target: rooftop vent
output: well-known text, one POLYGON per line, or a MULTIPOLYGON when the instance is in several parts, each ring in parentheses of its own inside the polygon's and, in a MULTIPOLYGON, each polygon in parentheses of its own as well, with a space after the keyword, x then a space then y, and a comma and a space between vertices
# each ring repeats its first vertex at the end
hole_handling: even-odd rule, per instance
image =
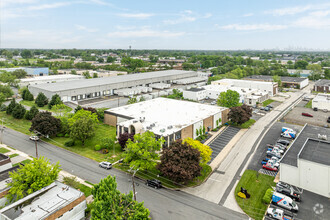
POLYGON ((137 123, 138 121, 137 120, 133 120, 133 123, 137 123))
POLYGON ((325 135, 318 134, 318 139, 325 140, 327 140, 327 136, 325 135))
POLYGON ((171 125, 166 128, 168 129, 172 129, 174 127, 171 125))
POLYGON ((160 129, 160 132, 164 133, 165 131, 165 129, 160 129))

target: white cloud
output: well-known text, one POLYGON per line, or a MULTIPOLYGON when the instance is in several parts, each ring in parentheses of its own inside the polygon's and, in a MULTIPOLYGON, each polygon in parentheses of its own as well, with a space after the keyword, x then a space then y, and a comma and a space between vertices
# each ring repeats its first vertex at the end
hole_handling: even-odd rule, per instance
POLYGON ((1 0, 1 4, 0 5, 3 7, 7 7, 12 5, 25 4, 32 4, 38 2, 38 0, 1 0))
POLYGON ((324 9, 330 7, 330 3, 327 3, 323 4, 318 4, 301 6, 291 7, 277 9, 265 11, 266 14, 271 14, 275 16, 293 15, 300 13, 307 12, 307 11, 324 9))
POLYGON ((185 10, 179 13, 179 18, 177 19, 172 19, 164 20, 163 22, 164 24, 173 25, 188 22, 193 22, 197 20, 197 19, 204 18, 209 18, 213 15, 211 13, 207 13, 204 15, 197 14, 190 10, 185 10))
POLYGON ((329 29, 330 27, 330 15, 330 10, 318 10, 320 11, 315 11, 310 13, 306 16, 298 18, 297 20, 293 22, 293 26, 296 27, 306 28, 319 29, 329 29))
POLYGON ((246 13, 248 14, 244 14, 243 17, 250 17, 254 15, 254 13, 246 13))
POLYGON ((285 25, 281 25, 265 24, 228 24, 230 25, 221 26, 221 29, 228 30, 246 31, 270 31, 286 29, 289 26, 285 25))
POLYGON ((133 38, 140 37, 159 37, 163 38, 176 37, 181 36, 185 34, 184 32, 178 32, 162 31, 158 31, 142 28, 144 29, 135 30, 123 31, 119 31, 108 33, 108 36, 111 37, 122 37, 126 38, 135 37, 133 38))
POLYGON ((134 13, 136 14, 132 13, 121 13, 123 14, 118 14, 118 16, 128 18, 133 18, 144 19, 154 16, 154 14, 148 13, 134 13))
POLYGON ((48 4, 36 5, 27 7, 27 10, 33 10, 31 11, 37 10, 41 10, 50 9, 57 8, 65 6, 72 4, 68 2, 59 2, 57 3, 48 4))
POLYGON ((97 29, 91 29, 86 27, 82 25, 75 25, 76 29, 79 30, 88 32, 93 33, 91 32, 96 32, 99 30, 97 29))

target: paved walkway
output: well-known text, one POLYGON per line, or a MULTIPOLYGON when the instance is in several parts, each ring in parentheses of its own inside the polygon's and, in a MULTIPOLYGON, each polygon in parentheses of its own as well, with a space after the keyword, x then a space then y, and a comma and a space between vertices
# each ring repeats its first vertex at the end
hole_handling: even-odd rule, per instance
POLYGON ((235 199, 229 196, 235 187, 238 181, 237 181, 243 173, 247 166, 251 157, 253 154, 259 140, 262 139, 263 134, 267 131, 269 125, 271 125, 285 110, 289 110, 291 106, 304 92, 308 91, 307 88, 296 93, 292 93, 290 98, 289 98, 276 108, 265 116, 260 119, 249 129, 244 133, 232 149, 206 182, 198 187, 187 189, 185 191, 192 194, 215 203, 219 204, 236 211, 240 210, 237 206, 235 199))

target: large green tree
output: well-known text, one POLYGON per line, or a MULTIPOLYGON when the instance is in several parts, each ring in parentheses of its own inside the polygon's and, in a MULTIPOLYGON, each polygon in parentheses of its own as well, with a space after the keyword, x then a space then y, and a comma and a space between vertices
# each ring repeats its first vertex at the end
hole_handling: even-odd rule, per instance
POLYGON ((68 122, 70 129, 70 137, 75 140, 79 140, 81 141, 83 146, 84 146, 85 142, 88 138, 90 138, 95 135, 95 127, 98 122, 98 115, 82 109, 78 111, 68 120, 68 122))
POLYGON ((7 105, 6 113, 9 115, 11 115, 13 110, 16 106, 18 103, 17 104, 15 99, 12 99, 8 106, 7 105))
POLYGON ((35 100, 35 105, 36 103, 38 107, 42 107, 48 104, 48 98, 43 94, 45 93, 40 92, 35 100))
POLYGON ((34 105, 35 106, 32 106, 30 110, 26 112, 24 118, 28 120, 32 120, 39 112, 38 108, 34 105))
POLYGON ((18 104, 13 108, 12 112, 12 116, 17 119, 22 119, 24 117, 26 110, 24 106, 20 104, 18 104))
POLYGON ((48 109, 53 109, 51 108, 55 105, 58 105, 63 104, 63 103, 59 95, 57 94, 55 94, 55 96, 54 94, 48 104, 48 109))
POLYGON ((156 166, 157 162, 155 161, 159 159, 159 154, 157 153, 161 148, 164 141, 163 137, 158 140, 155 139, 155 135, 151 132, 147 131, 147 132, 140 134, 134 134, 134 142, 130 139, 126 142, 126 146, 125 151, 123 154, 124 162, 129 163, 130 167, 141 170, 148 170, 152 169, 156 166))
POLYGON ((193 138, 188 138, 184 139, 183 143, 187 143, 189 145, 194 149, 196 149, 200 152, 201 162, 201 163, 206 164, 211 160, 212 150, 209 146, 202 144, 200 141, 192 139, 193 138))
POLYGON ((40 112, 32 119, 32 123, 31 126, 29 130, 32 132, 36 131, 42 134, 42 135, 55 136, 61 129, 61 120, 52 116, 50 112, 40 112))
POLYGON ((6 196, 9 200, 11 202, 19 200, 32 193, 39 190, 44 187, 47 186, 57 179, 58 175, 60 171, 60 167, 58 162, 54 165, 49 162, 46 158, 41 157, 39 158, 35 158, 30 162, 26 165, 22 166, 14 172, 10 172, 9 176, 13 180, 6 185, 10 188, 6 196))
POLYGON ((21 79, 26 77, 27 73, 25 70, 21 69, 18 69, 14 71, 11 73, 15 76, 16 76, 17 79, 21 79))
POLYGON ((14 94, 14 93, 10 87, 11 86, 5 85, 1 85, 0 83, 0 93, 2 94, 7 98, 9 98, 13 96, 14 94))
POLYGON ((228 117, 232 122, 240 125, 249 120, 252 116, 252 109, 251 107, 244 104, 245 105, 230 108, 230 113, 229 111, 228 117))
POLYGON ((240 100, 240 96, 238 92, 232 90, 228 90, 225 92, 221 92, 217 100, 217 104, 220 106, 231 108, 231 107, 235 107, 240 105, 239 100, 240 100))
POLYGON ((92 194, 94 199, 92 206, 91 215, 91 219, 94 220, 112 219, 121 220, 145 220, 149 219, 150 211, 144 207, 144 203, 139 203, 133 200, 133 194, 131 190, 128 194, 122 194, 117 188, 116 177, 109 176, 101 180, 99 184, 94 185, 92 190, 92 194))
POLYGON ((193 179, 201 174, 202 167, 200 165, 200 152, 196 149, 193 148, 185 142, 184 144, 179 140, 171 144, 170 148, 164 148, 162 154, 161 159, 161 163, 156 167, 163 175, 172 180, 178 183, 186 183, 193 179))
POLYGON ((33 57, 32 56, 32 52, 29 50, 23 50, 21 53, 21 56, 25 59, 33 57))

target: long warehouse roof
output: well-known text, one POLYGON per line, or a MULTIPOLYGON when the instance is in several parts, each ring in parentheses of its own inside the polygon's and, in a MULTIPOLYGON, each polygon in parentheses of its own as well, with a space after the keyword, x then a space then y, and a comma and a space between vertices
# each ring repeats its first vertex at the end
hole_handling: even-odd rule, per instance
MULTIPOLYGON (((78 89, 86 87, 92 87, 105 85, 109 85, 119 83, 134 81, 162 77, 167 77, 194 72, 195 71, 172 70, 168 70, 164 71, 157 71, 144 73, 123 75, 111 77, 99 78, 86 79, 71 81, 61 82, 48 84, 31 85, 31 87, 42 89, 53 92, 68 90, 78 89)), ((197 77, 197 71, 196 74, 197 77)))

